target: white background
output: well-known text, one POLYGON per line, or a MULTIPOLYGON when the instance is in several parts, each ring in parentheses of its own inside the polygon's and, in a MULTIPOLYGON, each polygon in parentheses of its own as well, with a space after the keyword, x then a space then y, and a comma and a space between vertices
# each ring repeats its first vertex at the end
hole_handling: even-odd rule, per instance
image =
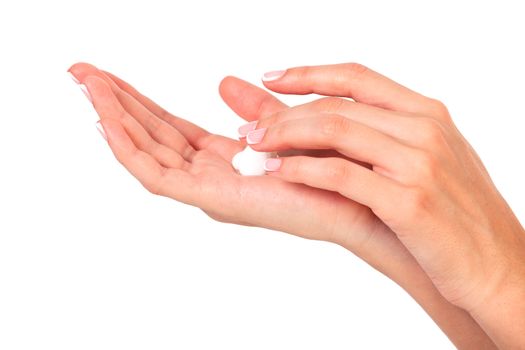
MULTIPOLYGON (((70 64, 83 60, 117 73, 172 112, 189 119, 215 132, 233 136, 241 122, 222 102, 216 90, 222 76, 233 74, 259 84, 262 72, 298 65, 355 61, 363 63, 420 92, 445 101, 459 127, 476 148, 505 197, 522 221, 525 217, 523 152, 525 57, 522 44, 525 27, 519 2, 458 2, 340 1, 321 0, 308 2, 263 1, 257 4, 247 1, 122 2, 94 1, 11 1, 0 4, 0 160, 0 349, 376 349, 380 348, 445 349, 453 347, 437 327, 401 289, 339 246, 306 240, 271 231, 216 223, 198 209, 148 194, 115 160, 93 125, 98 118, 85 97, 65 73, 70 64)), ((292 104, 315 97, 283 99, 292 104)))

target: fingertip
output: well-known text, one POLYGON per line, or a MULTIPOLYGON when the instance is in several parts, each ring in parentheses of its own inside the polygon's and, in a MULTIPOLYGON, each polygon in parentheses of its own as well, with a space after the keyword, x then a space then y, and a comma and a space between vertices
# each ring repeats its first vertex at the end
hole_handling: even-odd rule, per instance
POLYGON ((83 63, 84 62, 77 62, 73 64, 67 69, 67 72, 73 72, 77 70, 83 63))
POLYGON ((261 79, 264 84, 270 83, 270 84, 279 80, 285 76, 287 72, 287 70, 275 70, 264 73, 261 78, 261 79))
POLYGON ((66 72, 70 74, 71 78, 73 79, 75 83, 80 84, 82 79, 81 78, 81 73, 82 69, 81 68, 83 63, 75 63, 68 68, 66 72))
MULTIPOLYGON (((73 64, 68 71, 72 76, 73 80, 79 84, 86 83, 86 80, 94 80, 90 77, 97 77, 107 83, 109 88, 113 90, 114 88, 114 83, 110 77, 103 71, 91 64, 82 62, 73 64)), ((96 83, 91 83, 96 85, 98 83, 94 82, 96 83)))
POLYGON ((243 84, 245 87, 248 83, 236 77, 232 76, 227 76, 222 79, 219 85, 219 93, 221 97, 226 103, 230 102, 239 95, 241 88, 242 90, 243 84))
POLYGON ((264 164, 264 170, 268 172, 274 172, 279 171, 282 165, 282 158, 270 158, 266 160, 264 164))
POLYGON ((256 129, 259 121, 256 120, 242 125, 238 128, 238 135, 239 139, 244 138, 246 138, 247 134, 252 131, 256 129))
POLYGON ((73 74, 78 77, 98 69, 95 66, 89 63, 83 62, 76 62, 78 63, 74 63, 72 66, 71 65, 67 71, 73 74))
POLYGON ((221 81, 219 85, 219 90, 222 90, 228 87, 229 84, 233 83, 237 80, 239 80, 239 79, 233 76, 229 75, 227 76, 225 76, 221 81))

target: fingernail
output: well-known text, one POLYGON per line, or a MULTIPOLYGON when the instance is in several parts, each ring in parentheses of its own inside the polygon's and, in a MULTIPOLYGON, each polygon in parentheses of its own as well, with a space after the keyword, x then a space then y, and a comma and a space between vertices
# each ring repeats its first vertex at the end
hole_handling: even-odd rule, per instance
POLYGON ((262 129, 257 129, 248 133, 246 137, 246 140, 248 144, 257 144, 261 142, 264 136, 267 129, 265 128, 260 128, 262 129))
POLYGON ((103 127, 100 121, 97 121, 96 123, 96 127, 99 132, 103 138, 107 141, 107 137, 103 127))
POLYGON ((80 89, 81 89, 90 102, 92 102, 92 98, 88 90, 84 84, 79 84, 80 89))
POLYGON ((69 71, 67 72, 71 78, 76 84, 80 84, 80 81, 69 71))
POLYGON ((268 82, 276 80, 280 78, 284 75, 286 71, 284 70, 279 70, 277 71, 272 71, 264 73, 262 79, 263 81, 268 82))
POLYGON ((247 134, 251 131, 255 130, 257 123, 257 121, 253 121, 246 124, 245 124, 238 128, 238 132, 239 138, 246 137, 247 134))
POLYGON ((271 172, 279 170, 282 163, 282 159, 278 158, 270 158, 266 160, 264 164, 264 170, 267 171, 271 171, 271 172))

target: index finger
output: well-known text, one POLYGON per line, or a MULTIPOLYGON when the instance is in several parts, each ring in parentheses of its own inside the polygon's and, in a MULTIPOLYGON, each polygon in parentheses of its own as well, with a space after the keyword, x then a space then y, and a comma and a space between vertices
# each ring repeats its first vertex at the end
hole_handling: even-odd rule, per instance
POLYGON ((430 116, 439 115, 445 113, 442 103, 418 93, 358 63, 344 63, 331 65, 309 66, 290 68, 284 71, 277 71, 266 73, 262 79, 265 86, 273 91, 286 94, 306 94, 315 93, 320 95, 344 97, 348 97, 363 103, 387 109, 430 116))

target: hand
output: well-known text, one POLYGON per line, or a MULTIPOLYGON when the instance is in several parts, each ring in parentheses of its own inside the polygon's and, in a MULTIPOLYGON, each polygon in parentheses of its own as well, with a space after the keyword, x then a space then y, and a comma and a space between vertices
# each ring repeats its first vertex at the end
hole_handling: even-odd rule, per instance
MULTIPOLYGON (((88 64, 80 63, 72 66, 69 70, 79 82, 85 84, 91 96, 93 104, 99 115, 110 146, 118 160, 152 193, 169 197, 200 208, 216 220, 248 225, 255 225, 283 231, 312 239, 331 240, 336 239, 322 217, 332 221, 338 220, 357 232, 367 232, 376 226, 375 216, 371 215, 369 209, 348 200, 338 194, 265 176, 251 177, 239 176, 231 166, 231 158, 245 146, 242 142, 211 134, 197 126, 170 114, 126 83, 110 73, 101 71, 88 64)), ((270 114, 287 107, 264 91, 238 79, 226 78, 221 85, 221 93, 234 109, 249 120, 257 116, 259 112, 266 111, 270 114), (241 99, 238 94, 245 94, 241 99)))
MULTIPOLYGON (((282 179, 340 193, 349 199, 367 206, 396 236, 410 252, 446 299, 473 314, 501 345, 515 346, 525 332, 525 235, 521 225, 495 187, 477 155, 455 127, 445 105, 416 93, 360 65, 350 64, 289 69, 278 79, 265 82, 266 87, 278 92, 302 94, 315 92, 324 95, 352 97, 354 101, 333 97, 283 111, 259 121, 256 129, 246 136, 254 149, 269 152, 287 149, 333 149, 348 157, 370 164, 369 169, 340 158, 287 157, 267 161, 267 167, 274 170, 273 176, 282 179), (498 326, 494 316, 511 308, 520 310, 506 333, 494 331, 498 326)), ((340 235, 350 235, 354 233, 341 228, 340 235)))
MULTIPOLYGON (((337 193, 288 182, 274 177, 241 177, 234 172, 230 165, 231 157, 244 147, 243 143, 212 134, 182 119, 170 114, 116 76, 87 64, 72 65, 70 72, 88 88, 111 147, 119 161, 153 193, 170 197, 201 208, 216 220, 272 228, 309 238, 326 240, 338 243, 353 251, 370 264, 394 280, 415 297, 459 347, 490 347, 492 343, 465 312, 446 302, 396 236, 379 221, 369 208, 346 198, 337 193), (468 338, 458 333, 470 334, 468 338)), ((236 78, 228 77, 221 83, 220 92, 227 104, 248 122, 287 110, 287 106, 262 90, 236 78)), ((329 151, 322 156, 338 154, 329 151)))

